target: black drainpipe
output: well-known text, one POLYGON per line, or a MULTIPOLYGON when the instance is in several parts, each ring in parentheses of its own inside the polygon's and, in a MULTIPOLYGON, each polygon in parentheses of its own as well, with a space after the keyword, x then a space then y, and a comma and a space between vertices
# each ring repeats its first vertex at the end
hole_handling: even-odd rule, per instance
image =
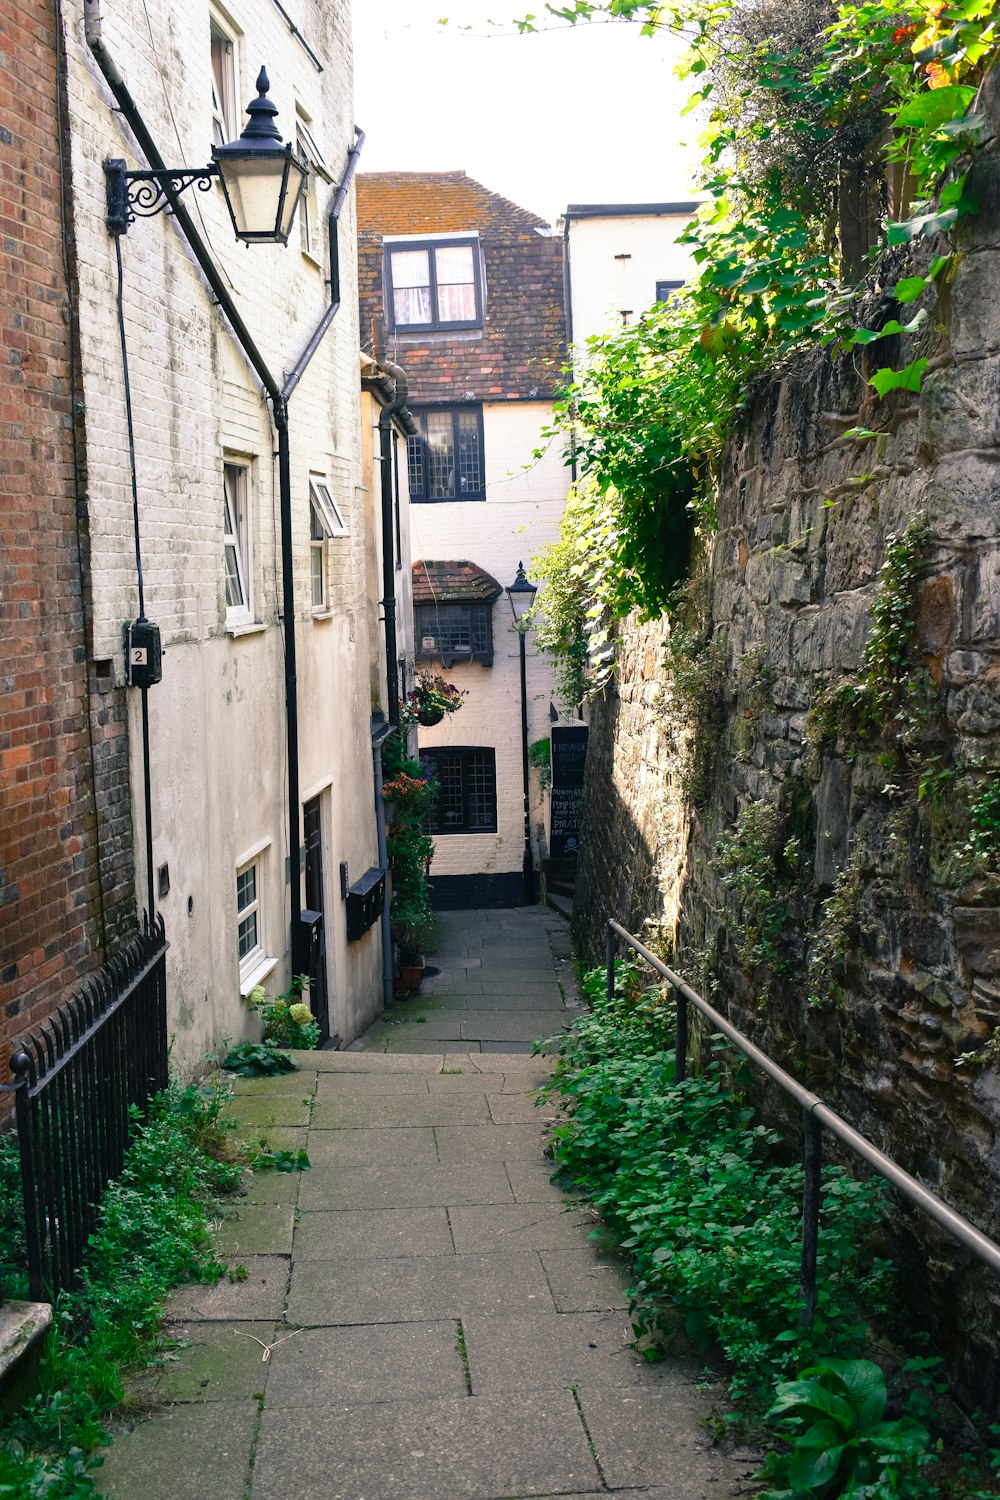
MULTIPOLYGON (((282 609, 285 649, 286 731, 288 768, 288 818, 290 913, 290 949, 293 976, 307 970, 308 937, 301 923, 300 830, 296 657, 288 400, 340 307, 338 216, 355 170, 365 134, 355 127, 356 136, 330 216, 331 300, 283 388, 279 386, 260 353, 182 200, 168 187, 164 190, 173 214, 239 344, 270 399, 277 433, 282 556, 282 609)), ((99 0, 85 0, 85 38, 123 115, 150 166, 160 171, 167 168, 102 36, 99 0)))
POLYGON ((386 652, 387 704, 389 724, 398 727, 400 702, 396 628, 396 600, 393 538, 394 528, 393 505, 393 416, 404 410, 408 393, 408 380, 402 368, 383 359, 382 367, 395 381, 395 397, 381 410, 379 419, 383 590, 383 606, 386 652))
MULTIPOLYGON (((563 287, 566 336, 567 361, 571 381, 574 377, 573 364, 573 344, 574 334, 572 312, 572 292, 570 246, 570 216, 568 211, 564 218, 564 228, 563 287)), ((570 466, 571 480, 574 484, 577 479, 576 443, 574 431, 571 426, 570 440, 571 450, 571 461, 570 466)))

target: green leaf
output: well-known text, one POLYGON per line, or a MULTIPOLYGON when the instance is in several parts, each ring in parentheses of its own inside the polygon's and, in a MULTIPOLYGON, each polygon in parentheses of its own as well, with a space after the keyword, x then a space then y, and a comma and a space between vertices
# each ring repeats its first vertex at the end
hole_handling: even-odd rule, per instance
POLYGON ((902 279, 893 289, 893 294, 898 301, 905 304, 914 301, 924 290, 928 283, 928 279, 922 276, 915 276, 902 279))
POLYGON ((962 115, 975 96, 976 90, 971 85, 957 84, 946 86, 923 93, 911 100, 896 114, 894 123, 898 126, 931 129, 937 128, 946 121, 962 115))
POLYGON ((897 372, 888 368, 879 369, 868 382, 882 399, 890 390, 899 389, 917 393, 921 390, 922 376, 929 363, 927 357, 922 357, 897 372))

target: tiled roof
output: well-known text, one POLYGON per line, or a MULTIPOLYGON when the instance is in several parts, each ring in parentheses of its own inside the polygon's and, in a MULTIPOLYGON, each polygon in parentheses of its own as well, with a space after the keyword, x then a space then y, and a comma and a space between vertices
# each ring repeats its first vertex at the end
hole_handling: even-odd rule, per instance
POLYGON ((539 216, 514 204, 461 172, 386 172, 359 174, 356 180, 362 341, 371 350, 373 320, 384 321, 383 238, 399 235, 478 233, 484 271, 485 303, 483 326, 454 332, 386 334, 386 353, 408 372, 410 408, 431 403, 475 401, 550 400, 561 384, 565 354, 565 318, 563 304, 563 243, 539 216))
POLYGON ((412 564, 412 594, 414 603, 483 601, 492 602, 503 592, 501 585, 486 571, 466 560, 452 560, 444 561, 418 560, 412 564))

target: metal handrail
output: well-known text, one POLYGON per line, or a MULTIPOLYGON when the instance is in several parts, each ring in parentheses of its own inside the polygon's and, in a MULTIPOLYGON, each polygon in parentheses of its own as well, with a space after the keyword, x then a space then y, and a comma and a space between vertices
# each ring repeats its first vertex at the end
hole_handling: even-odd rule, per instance
POLYGON ((675 1081, 683 1081, 686 1073, 688 1006, 692 1006, 802 1108, 804 1135, 804 1169, 800 1294, 803 1304, 803 1323, 811 1322, 816 1307, 816 1277, 821 1186, 822 1132, 825 1127, 946 1231, 993 1270, 1000 1272, 1000 1247, 896 1163, 760 1049, 614 919, 608 921, 606 940, 607 992, 609 1001, 614 998, 616 938, 627 944, 669 983, 676 997, 677 1021, 675 1052, 675 1081))

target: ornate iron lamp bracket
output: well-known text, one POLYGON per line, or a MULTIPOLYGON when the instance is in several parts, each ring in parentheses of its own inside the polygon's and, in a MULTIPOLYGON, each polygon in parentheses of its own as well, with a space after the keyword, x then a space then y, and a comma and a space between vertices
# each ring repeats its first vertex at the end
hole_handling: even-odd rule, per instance
POLYGON ((107 225, 109 232, 115 235, 126 233, 129 225, 138 217, 152 217, 170 206, 171 200, 193 185, 206 192, 220 173, 215 163, 194 169, 127 169, 125 160, 113 159, 104 162, 107 190, 107 225))

